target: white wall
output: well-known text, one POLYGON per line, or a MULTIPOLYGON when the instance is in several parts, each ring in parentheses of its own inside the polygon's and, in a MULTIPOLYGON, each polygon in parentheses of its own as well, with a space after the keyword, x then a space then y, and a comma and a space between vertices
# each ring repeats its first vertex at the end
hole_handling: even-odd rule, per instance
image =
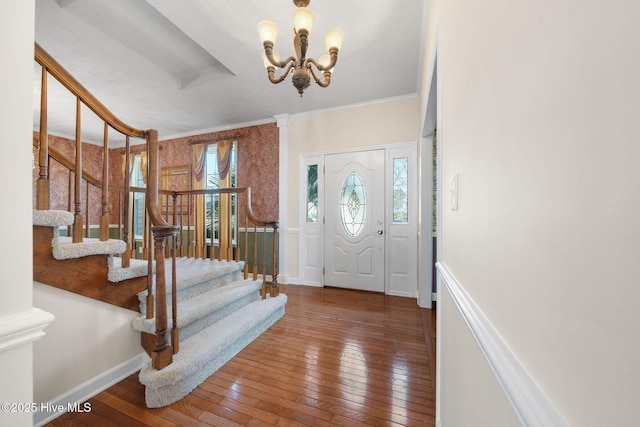
MULTIPOLYGON (((506 1, 443 0, 430 2, 433 27, 429 32, 425 62, 434 60, 436 40, 439 36, 439 139, 441 144, 443 181, 447 184, 454 173, 459 173, 459 210, 453 211, 443 203, 441 262, 451 271, 525 370, 570 426, 638 425, 637 399, 640 394, 640 342, 638 338, 640 283, 640 145, 637 141, 640 59, 639 3, 628 1, 506 1)), ((475 354, 459 350, 469 347, 468 328, 455 304, 442 304, 439 417, 442 427, 457 426, 458 407, 469 408, 468 417, 490 413, 492 407, 475 408, 470 400, 487 393, 496 395, 486 400, 501 415, 504 409, 488 365, 482 367, 475 354), (464 368, 471 364, 477 368, 471 371, 464 368)), ((484 425, 498 426, 517 425, 513 420, 501 417, 484 425)))
POLYGON ((419 97, 411 96, 365 105, 342 109, 290 116, 288 124, 288 173, 287 186, 288 230, 282 230, 286 235, 288 248, 286 272, 292 282, 297 283, 295 278, 299 278, 299 245, 298 241, 300 201, 299 194, 300 154, 355 148, 360 148, 413 141, 417 141, 419 136, 419 97))
MULTIPOLYGON (((3 243, 0 247, 0 379, 0 401, 9 403, 32 402, 33 397, 32 378, 32 341, 26 338, 25 333, 33 314, 31 298, 32 268, 31 181, 32 86, 34 25, 34 1, 8 0, 3 2, 0 17, 0 60, 3 65, 0 70, 0 151, 12 154, 0 156, 0 193, 4 198, 2 218, 3 228, 3 243), (15 338, 14 345, 9 344, 15 338)), ((0 425, 29 426, 32 422, 32 414, 28 412, 12 413, 2 410, 0 414, 0 425)))
POLYGON ((34 287, 34 304, 56 316, 56 320, 48 327, 46 336, 34 344, 34 397, 37 402, 51 402, 73 389, 142 353, 140 342, 140 333, 133 330, 131 323, 138 313, 53 287, 37 283, 34 287))

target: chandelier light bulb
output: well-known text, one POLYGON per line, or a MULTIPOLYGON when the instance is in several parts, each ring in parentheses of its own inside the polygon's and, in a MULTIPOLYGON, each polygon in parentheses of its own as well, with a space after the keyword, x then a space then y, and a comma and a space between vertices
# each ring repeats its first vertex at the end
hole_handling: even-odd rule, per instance
POLYGON ((342 42, 343 38, 343 34, 341 30, 337 28, 331 28, 327 34, 325 39, 327 51, 329 51, 333 46, 339 50, 341 49, 342 42))
POLYGON ((301 7, 296 9, 294 16, 294 27, 297 33, 301 30, 307 30, 310 34, 313 24, 313 18, 314 20, 313 14, 310 10, 305 7, 301 7))
POLYGON ((269 21, 261 21, 258 25, 258 29, 260 40, 263 44, 266 41, 270 42, 273 44, 275 44, 278 32, 277 26, 273 22, 269 21))

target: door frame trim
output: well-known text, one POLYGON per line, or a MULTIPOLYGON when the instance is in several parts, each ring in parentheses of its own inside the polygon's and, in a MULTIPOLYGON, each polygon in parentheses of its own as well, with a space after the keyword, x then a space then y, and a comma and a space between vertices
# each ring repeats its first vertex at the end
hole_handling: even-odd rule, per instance
MULTIPOLYGON (((416 155, 411 159, 415 161, 413 167, 416 172, 419 166, 417 161, 418 149, 418 142, 414 140, 397 143, 321 151, 300 154, 299 159, 299 234, 298 238, 300 255, 299 256, 299 282, 303 285, 325 287, 324 276, 321 272, 325 265, 324 252, 325 247, 324 236, 324 225, 321 220, 319 224, 306 222, 306 191, 307 185, 306 178, 307 166, 317 164, 319 171, 318 216, 324 218, 325 207, 324 194, 324 163, 325 155, 342 154, 378 150, 383 149, 385 153, 385 206, 388 206, 389 196, 387 182, 389 172, 388 167, 389 153, 396 149, 411 148, 416 155), (307 253, 304 249, 306 245, 306 239, 314 233, 309 229, 321 225, 319 245, 318 251, 319 259, 310 260, 307 253), (308 267, 310 262, 320 267, 318 271, 308 267)), ((415 289, 408 293, 389 291, 389 272, 390 236, 389 232, 390 222, 385 220, 385 255, 384 294, 417 298, 418 275, 416 271, 415 280, 415 289)), ((413 211, 413 216, 416 220, 414 236, 417 242, 417 231, 419 227, 419 212, 418 208, 421 198, 420 187, 417 181, 418 174, 411 174, 413 191, 416 195, 413 211)), ((417 247, 414 253, 416 266, 419 262, 417 247)))

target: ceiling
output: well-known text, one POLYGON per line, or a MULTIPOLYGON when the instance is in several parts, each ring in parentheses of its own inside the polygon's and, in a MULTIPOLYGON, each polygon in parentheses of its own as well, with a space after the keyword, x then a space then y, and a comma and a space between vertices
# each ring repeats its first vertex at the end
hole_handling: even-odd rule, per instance
MULTIPOLYGON (((330 87, 322 88, 313 83, 300 98, 289 77, 277 86, 269 82, 261 58, 263 48, 258 38, 257 25, 260 20, 271 20, 277 24, 280 33, 274 47, 283 58, 293 54, 293 2, 289 0, 36 0, 35 40, 108 108, 127 124, 140 129, 156 128, 163 139, 273 121, 273 115, 300 113, 413 95, 417 92, 422 36, 423 0, 370 0, 365 2, 350 0, 313 0, 308 7, 315 15, 307 56, 317 58, 325 53, 324 36, 330 27, 342 28, 344 39, 330 87)), ((75 100, 49 79, 48 128, 50 133, 73 137, 75 130, 75 100)), ((82 115, 82 140, 102 144, 103 125, 87 109, 82 115)), ((40 66, 34 65, 34 128, 38 128, 40 95, 40 66)), ((110 142, 116 146, 122 142, 113 134, 110 142)))

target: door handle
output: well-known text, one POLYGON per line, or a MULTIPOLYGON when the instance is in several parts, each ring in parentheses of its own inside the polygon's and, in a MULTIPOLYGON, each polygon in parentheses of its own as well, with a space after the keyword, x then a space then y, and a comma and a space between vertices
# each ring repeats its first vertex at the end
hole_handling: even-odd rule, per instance
POLYGON ((377 234, 380 235, 384 234, 383 233, 383 230, 377 230, 377 234))

